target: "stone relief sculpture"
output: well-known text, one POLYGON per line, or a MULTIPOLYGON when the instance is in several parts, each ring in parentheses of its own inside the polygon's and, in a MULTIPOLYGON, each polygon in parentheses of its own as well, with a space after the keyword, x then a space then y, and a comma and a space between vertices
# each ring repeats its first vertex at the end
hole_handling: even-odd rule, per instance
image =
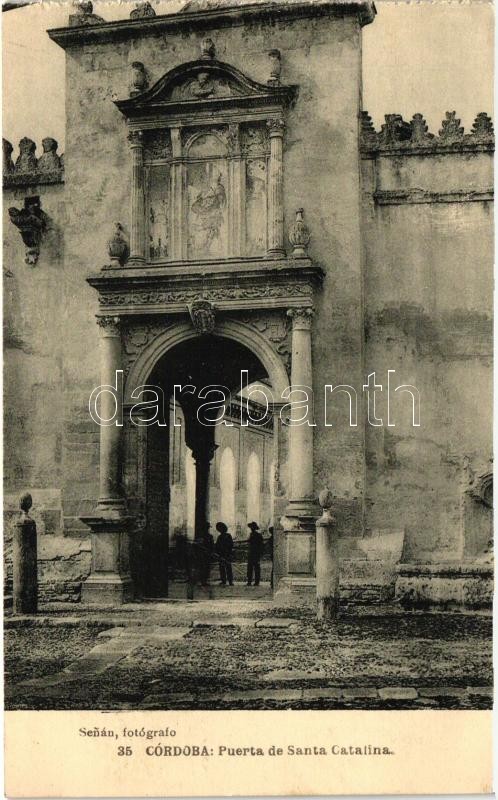
POLYGON ((215 308, 208 300, 200 299, 189 305, 189 311, 193 326, 199 335, 206 335, 211 334, 214 330, 216 323, 215 308))
POLYGON ((20 209, 11 206, 8 211, 11 222, 19 229, 23 242, 26 246, 25 262, 33 267, 36 264, 39 256, 42 237, 47 227, 47 215, 42 211, 40 198, 37 196, 24 198, 24 207, 20 209))
POLYGON ((217 161, 190 165, 188 172, 189 243, 189 257, 193 258, 206 257, 221 257, 226 254, 227 246, 227 239, 226 230, 227 224, 226 163, 217 161))

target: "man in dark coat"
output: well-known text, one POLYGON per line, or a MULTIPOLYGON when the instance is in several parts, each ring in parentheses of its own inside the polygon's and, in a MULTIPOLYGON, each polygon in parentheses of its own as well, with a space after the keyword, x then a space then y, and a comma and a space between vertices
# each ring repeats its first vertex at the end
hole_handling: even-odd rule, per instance
POLYGON ((214 549, 214 540, 209 531, 210 523, 206 522, 200 537, 195 540, 197 559, 199 581, 202 586, 209 586, 211 560, 214 549))
POLYGON ((220 581, 222 585, 226 585, 228 580, 229 585, 233 587, 233 572, 232 567, 233 543, 233 539, 228 530, 227 526, 222 522, 216 523, 216 529, 219 533, 216 543, 215 550, 219 560, 220 581))
POLYGON ((255 522, 250 522, 248 525, 250 532, 248 543, 247 585, 251 587, 254 574, 254 586, 258 586, 260 582, 261 571, 260 564, 261 557, 263 552, 264 544, 263 538, 259 530, 259 525, 255 522))

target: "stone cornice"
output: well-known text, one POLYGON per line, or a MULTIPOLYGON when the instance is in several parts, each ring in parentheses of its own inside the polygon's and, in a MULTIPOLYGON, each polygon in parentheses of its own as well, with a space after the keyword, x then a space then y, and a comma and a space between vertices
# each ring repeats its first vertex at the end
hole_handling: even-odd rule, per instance
POLYGON ((249 4, 235 7, 197 12, 186 12, 81 26, 52 29, 48 31, 50 38, 64 49, 71 47, 78 47, 97 42, 104 43, 122 41, 140 36, 172 34, 182 31, 199 29, 206 30, 242 25, 250 20, 255 22, 288 20, 305 17, 357 15, 360 26, 372 23, 376 13, 375 6, 371 0, 358 0, 358 2, 348 2, 344 0, 320 0, 313 2, 280 3, 272 2, 249 4))
POLYGON ((287 308, 295 306, 311 306, 315 286, 319 285, 323 277, 323 270, 312 263, 310 259, 259 260, 203 265, 194 267, 190 265, 147 268, 104 270, 87 278, 88 283, 98 291, 101 313, 135 315, 155 313, 185 313, 187 306, 195 300, 204 299, 213 303, 217 309, 226 311, 262 308, 287 308))
POLYGON ((414 204, 428 203, 432 204, 437 203, 452 203, 493 201, 494 197, 493 187, 483 189, 465 189, 446 192, 440 192, 425 190, 417 188, 402 190, 378 190, 372 194, 377 205, 391 205, 414 204))

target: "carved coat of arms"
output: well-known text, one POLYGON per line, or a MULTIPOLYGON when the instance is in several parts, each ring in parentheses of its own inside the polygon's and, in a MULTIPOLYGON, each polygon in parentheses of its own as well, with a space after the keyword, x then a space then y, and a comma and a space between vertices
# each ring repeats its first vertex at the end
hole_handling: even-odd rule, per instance
POLYGON ((216 324, 215 309, 213 305, 208 300, 196 300, 188 308, 193 325, 196 331, 200 335, 207 335, 213 332, 216 324))

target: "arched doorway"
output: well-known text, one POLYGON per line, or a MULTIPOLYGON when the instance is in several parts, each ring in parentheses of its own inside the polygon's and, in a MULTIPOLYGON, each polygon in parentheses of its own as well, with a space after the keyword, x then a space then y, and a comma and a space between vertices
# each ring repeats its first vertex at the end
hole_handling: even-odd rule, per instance
MULTIPOLYGON (((216 335, 193 337, 190 332, 183 340, 175 342, 160 354, 142 385, 154 386, 158 394, 163 397, 166 411, 163 419, 141 431, 143 470, 142 495, 145 508, 144 523, 132 552, 132 567, 141 595, 147 597, 169 596, 168 585, 178 574, 178 564, 172 569, 178 542, 183 535, 188 539, 193 526, 193 538, 199 538, 207 522, 211 521, 211 533, 215 534, 214 526, 219 513, 231 525, 236 517, 235 483, 242 446, 239 441, 245 436, 248 442, 252 435, 266 436, 268 452, 266 462, 271 463, 273 445, 268 426, 273 417, 270 409, 258 431, 255 421, 262 411, 250 406, 250 425, 241 426, 240 409, 246 408, 240 394, 243 382, 265 381, 270 395, 272 377, 258 356, 244 344, 231 338, 216 335), (178 513, 171 514, 170 504, 178 501, 178 493, 170 493, 170 477, 179 456, 171 445, 177 424, 185 425, 182 438, 185 450, 180 473, 184 475, 186 497, 183 503, 186 513, 184 531, 178 530, 178 513), (169 521, 173 516, 176 521, 174 533, 170 528, 169 521)), ((257 487, 261 487, 262 479, 258 465, 257 487)), ((129 376, 126 391, 131 393, 129 376)), ((144 353, 143 364, 148 363, 144 353)))

